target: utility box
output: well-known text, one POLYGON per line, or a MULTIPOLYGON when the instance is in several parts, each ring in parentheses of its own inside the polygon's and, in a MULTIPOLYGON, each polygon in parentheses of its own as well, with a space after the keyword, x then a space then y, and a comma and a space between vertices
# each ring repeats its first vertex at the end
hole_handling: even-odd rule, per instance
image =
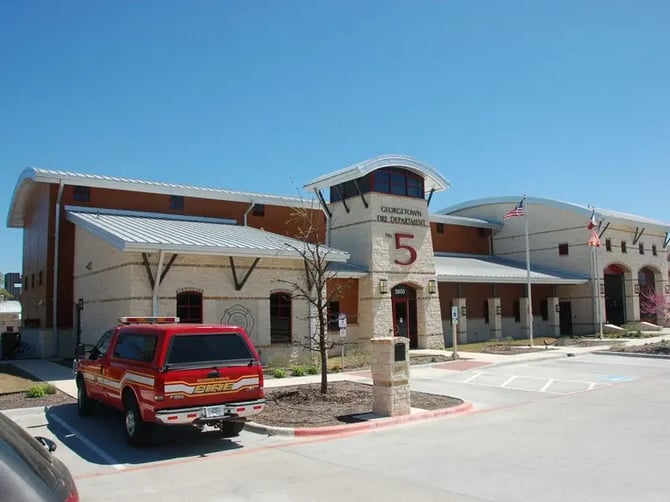
POLYGON ((385 416, 397 416, 410 414, 409 359, 408 355, 409 339, 401 337, 372 338, 372 360, 371 367, 373 383, 373 413, 385 416))

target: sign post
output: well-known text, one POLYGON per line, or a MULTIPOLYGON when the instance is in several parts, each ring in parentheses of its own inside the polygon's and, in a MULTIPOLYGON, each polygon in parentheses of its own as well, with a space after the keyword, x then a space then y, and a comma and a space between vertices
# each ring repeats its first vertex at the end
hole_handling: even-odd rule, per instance
POLYGON ((451 310, 452 324, 452 344, 453 350, 452 357, 454 360, 458 359, 458 352, 457 345, 458 347, 457 334, 457 327, 459 316, 459 310, 458 306, 452 306, 451 310))
POLYGON ((345 313, 340 313, 338 316, 338 323, 340 334, 341 352, 342 366, 342 371, 344 371, 344 340, 346 337, 347 318, 345 313))

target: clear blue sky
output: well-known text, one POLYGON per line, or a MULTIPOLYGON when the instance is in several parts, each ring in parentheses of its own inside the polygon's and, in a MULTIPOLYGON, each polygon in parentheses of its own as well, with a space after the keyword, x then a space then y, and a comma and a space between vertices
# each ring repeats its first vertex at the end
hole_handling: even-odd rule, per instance
POLYGON ((610 208, 668 221, 668 190, 670 154, 670 11, 669 1, 473 1, 221 1, 0 1, 0 165, 2 174, 0 272, 21 271, 22 230, 6 228, 7 209, 18 177, 26 165, 278 194, 296 194, 296 188, 314 177, 382 153, 410 154, 435 166, 453 184, 451 189, 433 198, 432 210, 472 198, 524 193, 610 208))

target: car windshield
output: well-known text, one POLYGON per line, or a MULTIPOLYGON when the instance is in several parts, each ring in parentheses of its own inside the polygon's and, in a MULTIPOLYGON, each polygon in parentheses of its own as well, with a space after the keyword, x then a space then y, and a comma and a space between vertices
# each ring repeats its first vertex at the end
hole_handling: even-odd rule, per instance
POLYGON ((185 333, 173 337, 166 362, 170 365, 177 364, 187 364, 210 363, 243 361, 248 362, 255 359, 244 339, 237 333, 228 333, 191 334, 185 333))

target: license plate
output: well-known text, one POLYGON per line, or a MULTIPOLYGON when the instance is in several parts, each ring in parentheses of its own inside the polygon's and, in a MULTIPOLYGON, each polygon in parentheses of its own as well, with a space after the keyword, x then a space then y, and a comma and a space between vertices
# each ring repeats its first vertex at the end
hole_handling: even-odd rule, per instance
POLYGON ((205 407, 205 417, 207 418, 211 418, 220 417, 225 415, 225 407, 223 406, 211 406, 209 407, 205 407))

